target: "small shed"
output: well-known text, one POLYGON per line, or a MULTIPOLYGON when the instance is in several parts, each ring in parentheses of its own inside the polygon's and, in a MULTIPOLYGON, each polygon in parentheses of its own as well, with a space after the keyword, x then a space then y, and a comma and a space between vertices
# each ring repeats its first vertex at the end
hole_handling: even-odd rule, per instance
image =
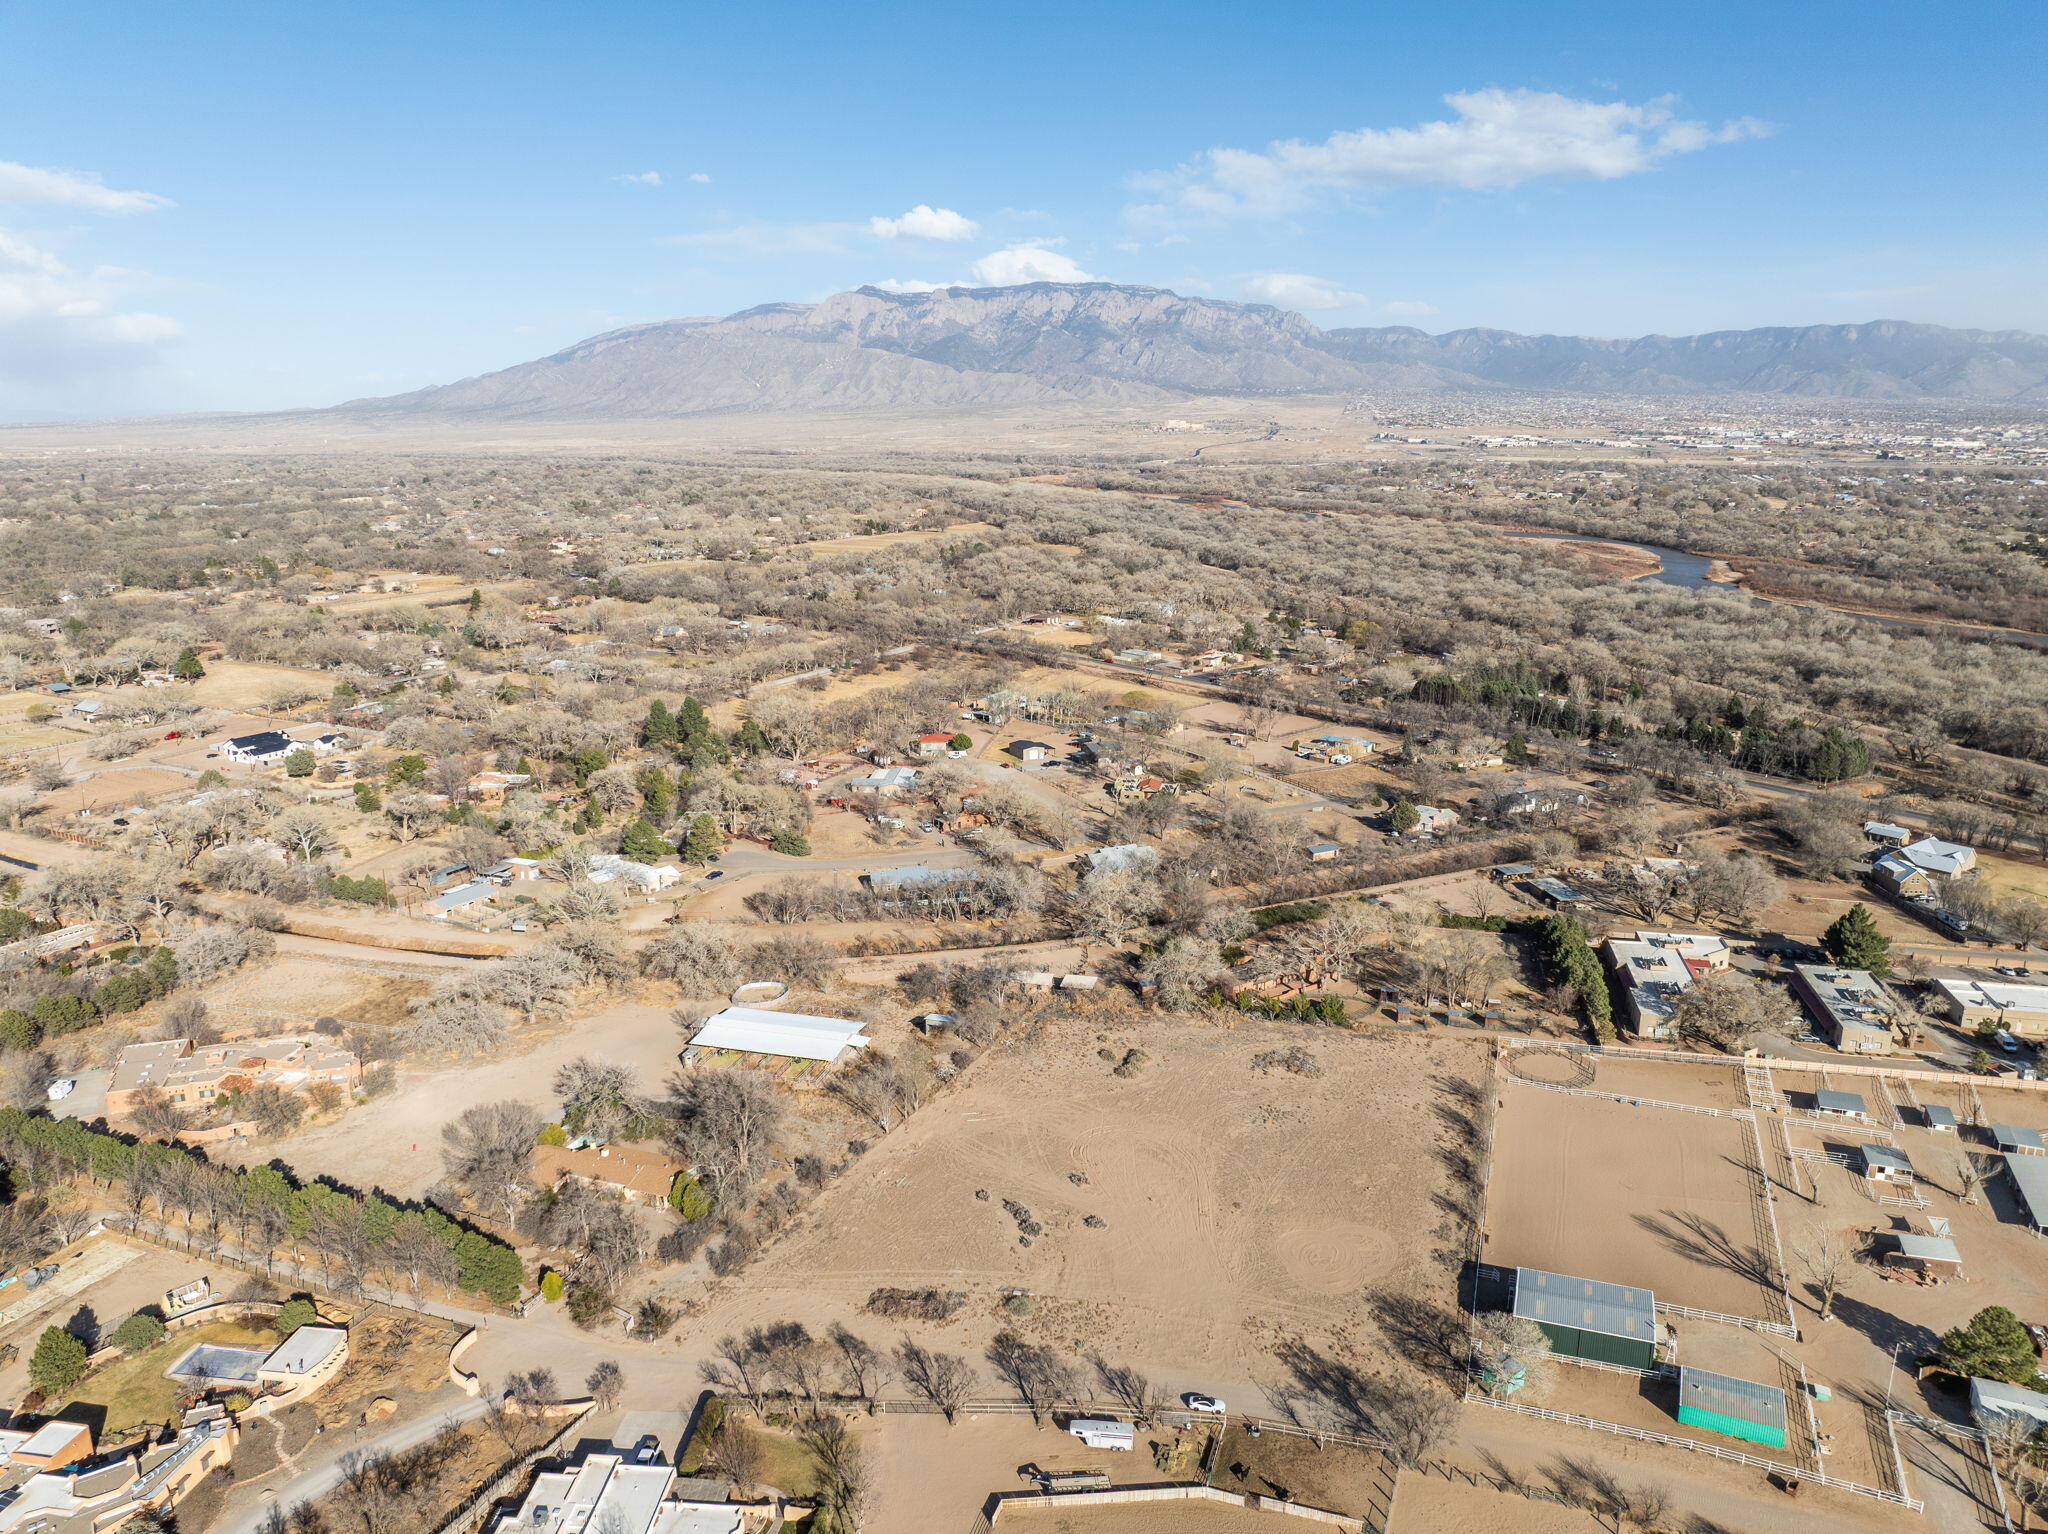
POLYGON ((1654 1294, 1648 1290, 1538 1270, 1517 1268, 1513 1314, 1538 1324, 1558 1355, 1649 1371, 1657 1366, 1654 1294))
POLYGON ((1915 1182, 1915 1173, 1908 1157, 1901 1151, 1893 1147, 1878 1145, 1864 1145, 1859 1147, 1859 1155, 1865 1179, 1909 1186, 1915 1182))
POLYGON ((1895 1248, 1884 1253, 1887 1265, 1912 1271, 1934 1279, 1961 1278, 1962 1266, 1959 1249, 1951 1238, 1912 1232, 1898 1232, 1891 1235, 1895 1248))
POLYGON ((2015 1154, 2048 1154, 2048 1146, 2040 1132, 2027 1127, 1993 1123, 1989 1128, 1999 1151, 2009 1156, 2015 1154))
POLYGON ((1936 1104, 1923 1107, 1923 1118, 1925 1126, 1930 1132, 1952 1134, 1958 1131, 1958 1121, 1954 1111, 1936 1104))
POLYGON ((1814 1092, 1814 1111, 1820 1115, 1842 1118, 1866 1119, 1868 1115, 1867 1106, 1863 1097, 1855 1093, 1824 1089, 1814 1092))
POLYGON ((1785 1392, 1777 1387, 1688 1367, 1680 1367, 1678 1420, 1683 1424, 1775 1448, 1784 1448, 1787 1442, 1787 1418, 1785 1392))
POLYGON ((2016 1417, 2035 1431, 2048 1426, 2048 1395, 2022 1387, 1980 1377, 1970 1379, 1970 1394, 1973 1413, 1981 1427, 1992 1428, 2001 1418, 2016 1417))
POLYGON ((1334 860, 1342 850, 1337 842, 1325 841, 1310 844, 1307 849, 1307 856, 1312 861, 1320 862, 1334 860))

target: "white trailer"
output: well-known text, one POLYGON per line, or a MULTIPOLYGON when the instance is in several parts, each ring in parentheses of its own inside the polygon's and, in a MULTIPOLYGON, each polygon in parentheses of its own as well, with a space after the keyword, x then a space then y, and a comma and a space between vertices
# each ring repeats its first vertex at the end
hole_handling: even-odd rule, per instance
POLYGON ((1130 1452, 1135 1446, 1135 1429, 1131 1424, 1101 1419, 1075 1419, 1068 1424, 1067 1431, 1090 1448, 1130 1452))

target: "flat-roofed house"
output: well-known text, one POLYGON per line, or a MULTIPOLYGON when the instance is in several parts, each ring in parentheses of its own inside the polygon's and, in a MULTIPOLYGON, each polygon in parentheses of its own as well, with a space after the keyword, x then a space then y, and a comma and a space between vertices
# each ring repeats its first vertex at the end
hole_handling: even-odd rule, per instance
POLYGON ((1892 1025, 1895 1014, 1891 1000, 1880 981, 1867 972, 1831 966, 1795 964, 1792 987, 1825 1036, 1843 1053, 1889 1053, 1897 1048, 1892 1025))
POLYGON ((689 1169, 683 1162, 649 1151, 627 1146, 593 1146, 577 1149, 564 1146, 538 1145, 530 1155, 530 1175, 537 1185, 552 1189, 569 1180, 617 1193, 632 1202, 659 1203, 667 1199, 678 1177, 689 1169))
POLYGON ((1984 981, 1959 977, 1936 977, 1930 982, 1948 1019, 1969 1030, 1988 1023, 2020 1038, 2048 1038, 2048 985, 1984 981))

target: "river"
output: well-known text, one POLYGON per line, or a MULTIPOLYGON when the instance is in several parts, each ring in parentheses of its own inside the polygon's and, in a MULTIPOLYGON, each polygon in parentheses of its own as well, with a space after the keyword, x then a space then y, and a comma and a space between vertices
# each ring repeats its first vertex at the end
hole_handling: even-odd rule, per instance
POLYGON ((1641 579, 1695 591, 1712 589, 1754 600, 1763 600, 1834 613, 1857 621, 1910 633, 2016 643, 2048 651, 2048 635, 2009 629, 1936 620, 1914 620, 1867 613, 1816 602, 1802 602, 1757 596, 1736 584, 1709 579, 1716 561, 1709 557, 1672 548, 1591 534, 1552 533, 1514 530, 1503 532, 1503 536, 1553 542, 1601 542, 1638 551, 1659 559, 1659 570, 1641 579))

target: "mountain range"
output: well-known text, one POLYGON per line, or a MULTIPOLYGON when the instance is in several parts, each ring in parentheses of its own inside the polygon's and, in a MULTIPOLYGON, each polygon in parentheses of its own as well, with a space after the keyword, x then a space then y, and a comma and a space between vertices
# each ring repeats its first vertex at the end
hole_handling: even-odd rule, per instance
POLYGON ((610 331, 546 357, 481 376, 396 396, 352 401, 327 412, 371 421, 644 419, 715 413, 821 409, 997 407, 1073 401, 1165 402, 1193 395, 1331 394, 1357 390, 1536 391, 1629 395, 1752 393, 1871 400, 1941 399, 2024 403, 2048 400, 2048 337, 1885 321, 1616 340, 1470 329, 1432 335, 1410 326, 1321 330, 1301 315, 1272 306, 1177 295, 1162 289, 1093 282, 897 293, 867 286, 810 304, 772 303, 724 317, 667 320, 610 331))

